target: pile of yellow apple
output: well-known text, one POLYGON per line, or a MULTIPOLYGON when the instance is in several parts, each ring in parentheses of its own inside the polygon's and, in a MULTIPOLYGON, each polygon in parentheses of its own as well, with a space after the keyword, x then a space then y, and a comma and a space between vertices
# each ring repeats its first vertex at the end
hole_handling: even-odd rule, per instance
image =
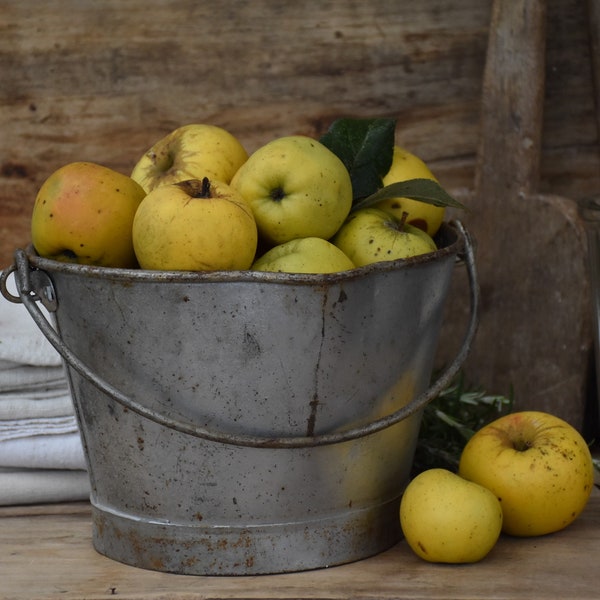
MULTIPOLYGON (((91 162, 72 162, 52 173, 40 188, 34 204, 31 227, 32 243, 39 256, 63 261, 107 267, 186 271, 255 270, 306 273, 327 273, 343 271, 380 261, 404 258, 437 250, 433 238, 444 218, 444 207, 405 198, 384 199, 371 207, 353 210, 353 193, 350 175, 342 160, 321 142, 310 137, 296 135, 276 138, 249 155, 237 138, 223 128, 208 124, 191 124, 180 127, 155 143, 139 160, 129 176, 91 162)), ((419 178, 437 181, 423 161, 400 147, 394 147, 393 162, 382 184, 419 178)))
MULTIPOLYGON (((139 160, 129 176, 90 162, 74 162, 54 171, 41 187, 35 201, 32 218, 32 244, 39 255, 57 260, 107 267, 181 271, 254 270, 305 273, 330 273, 436 251, 434 237, 444 218, 444 206, 402 197, 388 197, 371 206, 355 209, 350 171, 338 156, 319 140, 297 135, 274 139, 250 155, 230 132, 210 124, 193 124, 180 127, 153 145, 139 160)), ((435 468, 422 473, 409 483, 401 499, 400 520, 407 543, 423 559, 434 562, 474 562, 486 556, 503 532, 517 536, 543 535, 562 529, 575 520, 585 506, 593 487, 593 465, 588 447, 578 432, 564 421, 545 413, 527 412, 508 415, 478 431, 465 446, 457 473, 435 468)), ((395 145, 390 168, 382 180, 383 186, 415 179, 437 181, 422 159, 395 145)))
POLYGON ((538 411, 522 411, 505 415, 478 430, 467 442, 461 454, 457 473, 441 468, 424 470, 408 484, 400 503, 400 522, 407 543, 418 556, 429 562, 454 563, 471 563, 483 559, 494 547, 501 533, 519 537, 539 536, 558 532, 573 523, 586 506, 594 485, 594 468, 590 450, 580 433, 567 422, 549 413, 538 411))

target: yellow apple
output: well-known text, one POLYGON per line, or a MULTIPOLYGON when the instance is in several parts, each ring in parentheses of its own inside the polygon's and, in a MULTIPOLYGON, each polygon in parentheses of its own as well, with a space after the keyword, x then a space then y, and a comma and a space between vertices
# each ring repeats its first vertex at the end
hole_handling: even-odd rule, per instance
POLYGON ((133 246, 131 229, 135 213, 145 194, 144 190, 130 177, 101 165, 89 162, 74 162, 63 166, 50 175, 41 186, 36 197, 31 218, 31 230, 32 244, 40 256, 64 262, 120 268, 133 268, 137 266, 133 246))
POLYGON ((372 207, 357 210, 351 213, 345 222, 331 241, 346 254, 357 267, 363 266, 377 262, 395 260, 432 252, 437 249, 435 242, 428 234, 420 229, 399 221, 392 215, 382 210, 372 207))
POLYGON ((553 415, 538 411, 523 411, 506 415, 483 427, 474 434, 464 448, 460 459, 459 474, 467 479, 487 487, 500 499, 504 516, 503 532, 517 536, 531 536, 542 535, 560 530, 572 523, 585 507, 593 486, 593 465, 589 448, 577 430, 565 421, 553 415))
POLYGON ((132 227, 134 249, 140 265, 143 269, 189 271, 247 270, 253 262, 257 246, 257 229, 251 210, 237 192, 225 183, 204 178, 160 186, 148 193, 137 210, 132 227))
POLYGON ((272 248, 255 261, 251 270, 263 271, 297 273, 331 273, 349 270, 354 268, 352 261, 338 248, 326 240, 314 237, 291 240, 272 248))
POLYGON ((225 129, 214 125, 202 124, 189 124, 178 128, 158 141, 141 157, 131 173, 131 177, 135 180, 148 192, 160 185, 205 177, 228 183, 239 168, 248 158, 248 154, 238 139, 225 129))
POLYGON ((272 141, 256 150, 240 168, 231 181, 231 186, 238 190, 250 205, 255 216, 260 236, 271 245, 277 245, 296 238, 317 237, 328 239, 336 232, 349 213, 352 203, 352 186, 349 173, 340 159, 321 143, 307 136, 286 136, 272 141))
MULTIPOLYGON (((404 211, 408 213, 406 222, 425 231, 432 237, 436 234, 444 218, 445 208, 409 198, 394 198, 382 200, 374 206, 387 211, 400 219, 404 211)), ((400 146, 394 146, 392 164, 388 172, 383 179, 384 186, 413 179, 430 179, 437 182, 435 177, 423 160, 400 146)))
POLYGON ((408 544, 417 555, 426 561, 444 563, 472 563, 481 560, 491 551, 500 536, 503 516, 500 504, 496 496, 484 487, 466 480, 446 469, 434 468, 422 472, 409 483, 401 499, 400 512, 400 520, 403 533, 408 544))

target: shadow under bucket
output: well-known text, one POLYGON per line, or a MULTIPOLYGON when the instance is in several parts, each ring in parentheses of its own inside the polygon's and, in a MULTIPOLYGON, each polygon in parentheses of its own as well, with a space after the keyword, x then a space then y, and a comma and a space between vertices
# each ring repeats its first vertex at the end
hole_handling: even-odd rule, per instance
POLYGON ((90 476, 94 548, 112 559, 146 569, 196 575, 246 575, 301 571, 354 561, 379 553, 401 539, 398 514, 400 496, 408 480, 419 429, 422 408, 450 382, 465 360, 476 326, 478 292, 471 243, 460 222, 442 225, 436 253, 330 275, 298 275, 251 272, 188 273, 99 268, 55 262, 18 249, 13 266, 3 273, 2 291, 9 300, 23 302, 40 328, 63 357, 66 364, 90 476), (471 316, 459 354, 438 380, 429 387, 447 293, 456 259, 463 258, 469 272, 471 316), (15 275, 19 297, 7 293, 6 278, 15 275), (45 319, 38 300, 54 315, 55 326, 45 319))

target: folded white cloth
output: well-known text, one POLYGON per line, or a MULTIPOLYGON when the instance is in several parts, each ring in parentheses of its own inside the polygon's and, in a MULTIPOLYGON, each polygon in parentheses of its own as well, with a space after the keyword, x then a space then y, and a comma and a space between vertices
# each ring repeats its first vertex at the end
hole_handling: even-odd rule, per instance
POLYGON ((38 437, 44 435, 54 435, 79 432, 76 419, 74 415, 66 415, 55 417, 42 417, 23 419, 0 420, 0 443, 4 441, 22 438, 38 437))
POLYGON ((87 472, 74 470, 62 470, 12 469, 0 468, 0 506, 78 501, 89 499, 90 485, 87 472))
POLYGON ((72 415, 74 411, 72 399, 70 392, 62 388, 55 390, 47 390, 6 393, 0 393, 0 420, 13 420, 58 417, 62 417, 66 415, 72 415))
MULTIPOLYGON (((2 369, 21 365, 26 365, 46 367, 57 367, 61 365, 60 356, 54 348, 41 332, 26 308, 20 304, 15 304, 2 299, 0 310, 0 368, 2 369)), ((42 307, 44 314, 49 318, 49 313, 42 307)), ((10 289, 10 282, 8 282, 9 291, 15 292, 10 289)))
POLYGON ((48 367, 24 365, 10 367, 0 369, 0 393, 19 391, 23 392, 30 391, 38 392, 43 391, 67 390, 67 384, 66 375, 62 366, 58 367, 48 367))
MULTIPOLYGON (((90 487, 86 464, 65 369, 59 354, 46 339, 23 305, 4 302, 0 299, 0 505, 45 503, 88 499, 90 487)), ((45 312, 47 318, 52 318, 45 312)))
POLYGON ((78 432, 76 433, 54 434, 39 435, 30 437, 22 437, 0 441, 0 467, 30 468, 39 469, 61 469, 86 470, 86 465, 81 440, 78 432))

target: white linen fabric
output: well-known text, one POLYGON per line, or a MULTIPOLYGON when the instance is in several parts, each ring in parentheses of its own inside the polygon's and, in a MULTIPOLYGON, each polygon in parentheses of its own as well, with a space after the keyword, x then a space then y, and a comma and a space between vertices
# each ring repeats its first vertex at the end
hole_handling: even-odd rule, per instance
POLYGON ((90 486, 87 472, 80 470, 18 469, 0 468, 0 506, 40 504, 73 501, 83 501, 89 499, 90 486))
POLYGON ((89 482, 84 455, 66 374, 59 354, 45 338, 23 305, 11 303, 0 297, 0 505, 43 503, 85 499, 89 497, 89 482))

